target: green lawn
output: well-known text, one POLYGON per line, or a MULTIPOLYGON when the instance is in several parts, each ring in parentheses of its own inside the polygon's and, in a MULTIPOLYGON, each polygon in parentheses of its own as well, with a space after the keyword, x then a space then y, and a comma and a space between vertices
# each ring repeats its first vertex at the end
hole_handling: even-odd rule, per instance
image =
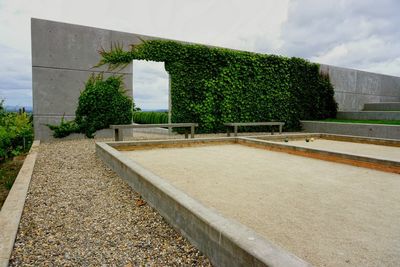
POLYGON ((329 119, 321 120, 321 121, 325 122, 329 122, 348 123, 358 123, 373 124, 377 124, 396 125, 400 125, 400 120, 353 120, 339 119, 335 119, 331 118, 329 119))

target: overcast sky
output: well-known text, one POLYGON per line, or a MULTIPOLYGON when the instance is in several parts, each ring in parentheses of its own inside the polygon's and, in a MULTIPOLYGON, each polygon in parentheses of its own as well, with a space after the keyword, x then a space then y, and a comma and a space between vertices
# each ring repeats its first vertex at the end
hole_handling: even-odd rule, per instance
MULTIPOLYGON (((226 47, 256 52, 302 57, 317 62, 398 76, 400 76, 400 1, 396 0, 275 0, 149 0, 63 0, 0 0, 0 98, 6 98, 6 105, 18 105, 31 106, 31 66, 30 43, 30 18, 33 17, 109 29, 226 47)), ((135 64, 134 69, 134 95, 136 104, 145 109, 166 108, 168 79, 161 64, 135 64)))

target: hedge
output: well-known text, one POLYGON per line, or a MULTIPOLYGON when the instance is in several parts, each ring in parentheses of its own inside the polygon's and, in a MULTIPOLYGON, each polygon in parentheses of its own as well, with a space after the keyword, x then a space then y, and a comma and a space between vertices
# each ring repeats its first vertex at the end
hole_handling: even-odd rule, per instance
POLYGON ((110 51, 100 50, 102 58, 98 66, 107 64, 110 69, 123 68, 134 59, 164 62, 166 70, 170 75, 171 82, 172 122, 198 122, 200 132, 218 132, 224 130, 222 123, 227 122, 284 121, 286 130, 298 130, 300 126, 299 120, 325 119, 336 116, 337 105, 333 97, 334 91, 328 77, 320 74, 318 64, 311 63, 303 59, 253 53, 163 40, 151 40, 132 47, 130 51, 125 51, 118 45, 111 47, 110 51))
POLYGON ((145 124, 155 124, 168 123, 168 113, 166 112, 134 112, 133 115, 133 121, 134 123, 145 124))

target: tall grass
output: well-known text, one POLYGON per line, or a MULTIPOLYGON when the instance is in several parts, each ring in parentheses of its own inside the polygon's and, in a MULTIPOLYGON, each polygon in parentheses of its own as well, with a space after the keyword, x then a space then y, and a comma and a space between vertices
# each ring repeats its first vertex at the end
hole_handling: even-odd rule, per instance
POLYGON ((166 112, 147 112, 139 111, 133 113, 133 121, 134 123, 145 124, 153 124, 168 123, 168 113, 166 112))

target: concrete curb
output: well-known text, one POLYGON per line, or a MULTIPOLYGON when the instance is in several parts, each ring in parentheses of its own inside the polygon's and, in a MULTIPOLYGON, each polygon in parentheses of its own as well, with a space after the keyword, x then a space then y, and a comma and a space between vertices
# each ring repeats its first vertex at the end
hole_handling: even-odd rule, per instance
MULTIPOLYGON (((135 190, 142 195, 144 199, 164 217, 167 222, 171 225, 207 256, 214 265, 219 266, 312 266, 294 255, 273 244, 245 226, 235 221, 227 219, 177 189, 160 177, 147 170, 106 143, 96 143, 96 153, 104 162, 128 183, 135 190)), ((208 140, 192 139, 194 140, 184 140, 185 144, 208 140)), ((237 138, 222 138, 218 140, 236 142, 237 138)), ((124 144, 135 145, 140 145, 140 142, 127 142, 124 144)), ((168 140, 165 144, 172 144, 176 140, 168 140)), ((157 141, 158 145, 164 141, 157 141)), ((143 142, 149 144, 152 142, 143 142)))
POLYGON ((0 267, 4 267, 8 266, 9 261, 13 248, 18 229, 24 206, 27 193, 30 183, 39 147, 40 141, 34 141, 30 150, 22 166, 5 202, 4 203, 0 212, 0 267))
POLYGON ((342 112, 337 112, 336 118, 339 119, 360 120, 400 120, 400 111, 364 111, 352 112, 348 112, 340 111, 342 112))
MULTIPOLYGON (((330 151, 321 149, 311 148, 302 147, 294 145, 282 143, 282 144, 271 141, 252 138, 245 137, 239 138, 241 143, 250 144, 278 149, 289 151, 295 151, 306 152, 311 153, 310 156, 313 154, 318 155, 332 156, 338 158, 353 160, 359 162, 372 163, 395 168, 400 169, 400 161, 390 160, 359 155, 347 153, 330 151)), ((321 134, 321 137, 325 137, 325 135, 321 134)))
POLYGON ((372 137, 390 139, 400 139, 400 125, 391 125, 373 124, 351 123, 324 122, 319 121, 301 121, 302 127, 305 132, 320 133, 326 133, 359 136, 372 137))

